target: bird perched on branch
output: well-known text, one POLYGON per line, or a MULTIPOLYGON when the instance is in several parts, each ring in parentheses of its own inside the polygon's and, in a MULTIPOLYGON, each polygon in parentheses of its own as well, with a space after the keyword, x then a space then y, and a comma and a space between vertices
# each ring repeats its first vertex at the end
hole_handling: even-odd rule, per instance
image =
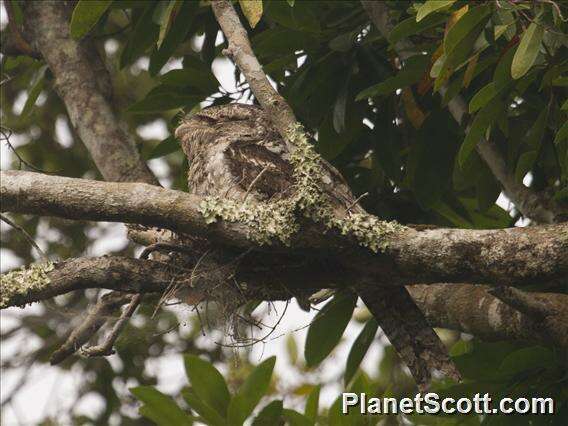
MULTIPOLYGON (((231 104, 211 107, 183 118, 175 133, 189 161, 188 184, 189 192, 203 196, 214 196, 224 200, 252 203, 271 203, 294 196, 294 191, 298 191, 298 177, 294 170, 295 164, 288 146, 262 108, 252 105, 231 104)), ((432 370, 439 370, 459 380, 459 374, 450 360, 446 348, 432 329, 404 287, 379 285, 359 290, 359 295, 377 319, 383 330, 421 387, 430 381, 432 370)), ((354 214, 366 214, 353 195, 340 173, 327 162, 318 159, 321 165, 321 190, 329 202, 332 215, 339 218, 354 214)))

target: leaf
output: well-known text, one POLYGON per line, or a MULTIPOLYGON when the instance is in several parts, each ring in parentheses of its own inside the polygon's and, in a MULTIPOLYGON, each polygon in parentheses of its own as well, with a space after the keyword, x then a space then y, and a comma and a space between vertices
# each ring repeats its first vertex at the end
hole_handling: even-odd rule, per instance
POLYGON ((408 59, 407 60, 404 66, 395 76, 391 77, 380 83, 374 85, 360 92, 356 97, 357 101, 371 97, 373 97, 388 94, 395 91, 400 88, 406 87, 418 82, 422 77, 430 61, 429 57, 426 55, 415 55, 408 59))
POLYGON ((448 122, 447 113, 438 110, 430 113, 417 135, 417 142, 413 148, 412 154, 416 160, 415 168, 413 173, 409 171, 409 176, 413 176, 412 188, 419 203, 423 208, 429 209, 438 202, 450 187, 450 181, 452 174, 452 169, 458 145, 459 126, 453 122, 448 122))
MULTIPOLYGON (((434 87, 435 90, 439 90, 453 72, 455 68, 463 64, 467 60, 475 42, 485 26, 490 17, 491 6, 487 5, 483 5, 472 9, 465 13, 450 29, 444 39, 444 53, 436 63, 439 70, 434 87)), ((431 75, 434 73, 434 65, 432 68, 431 75)))
MULTIPOLYGON (((171 11, 168 21, 170 23, 168 32, 162 34, 163 26, 160 29, 160 35, 158 39, 158 48, 151 53, 150 60, 149 71, 151 76, 156 75, 162 68, 173 54, 176 49, 185 39, 189 31, 192 27, 196 12, 199 6, 199 2, 193 1, 184 1, 179 8, 171 11)), ((178 1, 169 3, 179 5, 178 1)))
POLYGON ((296 340, 293 333, 290 333, 286 338, 286 349, 289 360, 292 365, 296 364, 298 357, 298 348, 296 340))
POLYGON ((225 418, 220 415, 215 409, 206 403, 197 396, 194 389, 184 388, 181 393, 183 397, 189 406, 196 412, 212 426, 225 426, 226 422, 225 418))
POLYGON ((568 111, 568 99, 565 101, 564 102, 562 106, 561 105, 561 110, 564 111, 568 111))
POLYGON ((295 0, 287 0, 287 3, 291 6, 289 7, 293 7, 295 3, 295 0))
POLYGON ((478 112, 473 121, 471 126, 467 132, 466 136, 458 154, 458 161, 461 167, 462 166, 476 146, 479 141, 483 138, 486 131, 497 119, 504 110, 506 106, 500 101, 496 101, 490 103, 478 112))
POLYGON ((282 415, 283 407, 283 402, 280 400, 276 400, 266 405, 255 418, 252 423, 252 426, 271 426, 279 424, 280 419, 282 415))
POLYGON ((468 64, 464 75, 463 82, 463 87, 467 88, 471 82, 475 74, 476 67, 479 59, 479 53, 478 53, 470 60, 468 64))
POLYGON ((502 92, 510 86, 508 85, 499 85, 494 82, 490 82, 476 93, 471 100, 469 104, 469 112, 473 113, 479 110, 484 107, 495 99, 498 98, 502 92))
POLYGON ((373 318, 369 319, 365 325, 351 347, 347 360, 344 376, 344 384, 347 386, 355 374, 375 337, 378 327, 377 321, 373 318))
POLYGON ((75 7, 72 14, 70 25, 70 34, 75 39, 80 39, 86 35, 96 24, 112 3, 112 0, 80 0, 75 7))
POLYGON ((514 351, 506 356, 501 363, 499 370, 502 374, 513 376, 527 371, 528 370, 552 368, 556 363, 556 359, 552 351, 548 348, 540 346, 533 346, 524 348, 514 351))
POLYGON ((219 88, 219 82, 211 71, 206 69, 204 70, 192 68, 184 68, 170 71, 159 77, 160 82, 165 85, 177 87, 192 87, 199 90, 202 93, 208 95, 214 93, 219 88))
POLYGON ((501 186, 492 173, 484 163, 476 172, 476 194, 478 209, 482 212, 487 211, 490 207, 494 205, 501 192, 501 186))
POLYGON ((290 409, 283 409, 282 416, 287 420, 287 424, 291 426, 313 426, 313 424, 310 420, 300 413, 294 410, 290 409))
POLYGON ((309 367, 317 365, 324 360, 339 342, 343 333, 351 318, 358 297, 353 292, 342 292, 335 295, 333 299, 322 308, 315 317, 308 330, 304 352, 305 359, 309 367))
POLYGON ((393 45, 404 38, 417 34, 434 27, 446 21, 447 16, 439 14, 434 14, 426 17, 419 22, 413 17, 407 19, 397 24, 392 30, 389 35, 388 40, 393 45))
POLYGON ((522 154, 517 164, 515 175, 517 181, 522 182, 524 177, 532 168, 540 153, 542 142, 546 129, 546 125, 548 118, 548 108, 543 108, 533 124, 526 134, 525 144, 527 151, 522 154))
POLYGON ((444 8, 451 6, 457 0, 429 0, 420 6, 417 12, 416 21, 419 22, 430 14, 444 8))
POLYGON ((413 127, 417 129, 421 127, 425 119, 425 115, 418 105, 414 97, 410 88, 406 87, 402 91, 401 97, 406 114, 407 117, 413 127))
POLYGON ((177 140, 172 136, 170 136, 157 144, 144 159, 148 160, 153 159, 165 156, 174 152, 180 150, 180 146, 177 140))
POLYGON ((240 426, 244 421, 252 412, 260 400, 264 395, 268 389, 276 359, 275 357, 270 357, 255 368, 233 397, 229 405, 228 412, 228 423, 231 425, 240 426))
POLYGON ((38 97, 43 89, 45 85, 45 76, 48 66, 46 65, 42 65, 36 72, 32 80, 30 89, 28 91, 28 96, 25 103, 20 115, 23 117, 27 117, 32 111, 36 101, 38 97))
POLYGON ((333 127, 335 131, 339 134, 345 130, 346 112, 348 98, 349 88, 349 76, 342 87, 334 104, 333 111, 333 127))
POLYGON ((251 27, 254 28, 260 20, 262 16, 263 12, 263 7, 262 0, 239 0, 240 7, 248 21, 251 27))
POLYGON ((153 15, 156 4, 155 2, 147 2, 147 5, 135 22, 134 27, 122 51, 119 62, 119 66, 121 69, 130 64, 139 56, 147 50, 155 41, 159 32, 159 26, 153 22, 153 15))
MULTIPOLYGON (((158 14, 160 15, 158 21, 154 20, 160 27, 157 43, 158 49, 161 45, 167 33, 174 18, 175 14, 182 3, 178 0, 170 0, 166 7, 164 7, 162 13, 158 14)), ((158 8, 156 11, 160 10, 158 8)), ((163 2, 160 3, 163 4, 163 2)))
POLYGON ((312 391, 309 395, 307 399, 305 407, 304 412, 305 417, 310 420, 314 425, 317 418, 318 413, 320 390, 322 386, 318 385, 312 391))
POLYGON ((554 141, 554 144, 559 144, 564 140, 568 139, 568 121, 566 121, 558 131, 556 134, 554 141))
POLYGON ((523 35, 513 58, 511 69, 511 75, 513 79, 518 79, 525 75, 536 60, 544 34, 544 28, 542 25, 532 22, 523 35))
POLYGON ((203 100, 204 96, 195 94, 186 94, 180 93, 180 90, 175 88, 162 85, 163 86, 158 86, 150 91, 145 98, 135 103, 129 107, 127 111, 133 113, 147 113, 160 112, 184 107, 189 110, 203 100))
POLYGON ((150 386, 138 386, 129 390, 134 396, 145 404, 143 414, 155 422, 160 426, 183 425, 192 425, 191 417, 181 409, 173 399, 154 388, 150 386))
POLYGON ((185 370, 188 378, 194 391, 199 398, 219 413, 222 417, 226 417, 227 410, 230 399, 230 395, 227 386, 223 377, 215 367, 210 363, 194 355, 184 355, 185 370))

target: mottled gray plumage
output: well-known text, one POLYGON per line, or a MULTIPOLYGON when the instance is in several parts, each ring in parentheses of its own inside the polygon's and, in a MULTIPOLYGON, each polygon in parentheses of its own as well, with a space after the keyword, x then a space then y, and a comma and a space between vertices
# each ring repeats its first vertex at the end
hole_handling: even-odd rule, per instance
POLYGON ((189 161, 188 186, 191 193, 202 195, 216 195, 229 199, 242 200, 249 189, 251 199, 266 200, 275 196, 283 197, 293 184, 292 167, 288 161, 289 153, 282 139, 260 107, 240 104, 231 104, 205 109, 184 119, 176 131, 176 137, 181 141, 183 149, 189 161))
MULTIPOLYGON (((231 104, 207 108, 183 119, 176 131, 176 136, 180 141, 189 162, 188 185, 190 193, 206 196, 217 196, 228 199, 239 200, 250 199, 260 202, 290 195, 294 181, 293 170, 288 149, 284 141, 262 109, 254 105, 231 104)), ((459 378, 459 374, 449 359, 446 349, 429 325, 405 288, 398 286, 379 286, 360 290, 360 295, 381 326, 402 359, 410 369, 417 382, 422 385, 429 381, 432 370, 440 370, 454 378, 459 378)), ((326 162, 322 162, 325 175, 324 190, 336 214, 340 217, 346 214, 348 209, 354 213, 364 213, 363 209, 356 201, 339 172, 326 162)))

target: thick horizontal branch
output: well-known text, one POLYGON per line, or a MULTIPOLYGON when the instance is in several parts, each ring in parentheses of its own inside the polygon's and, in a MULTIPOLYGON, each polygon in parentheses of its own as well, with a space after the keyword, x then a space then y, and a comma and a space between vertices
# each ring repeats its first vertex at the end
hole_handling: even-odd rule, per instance
POLYGON ((526 292, 515 289, 509 289, 521 293, 530 300, 537 301, 542 308, 537 315, 525 312, 512 305, 503 301, 491 294, 493 288, 485 285, 457 284, 407 285, 408 290, 428 320, 431 325, 465 332, 487 341, 514 340, 539 341, 546 344, 551 344, 568 349, 568 295, 563 294, 526 292))
MULTIPOLYGON (((449 284, 413 285, 406 287, 419 307, 433 326, 452 329, 472 334, 484 340, 525 340, 568 347, 568 342, 560 336, 568 336, 568 295, 541 293, 522 293, 531 299, 538 301, 538 314, 520 311, 490 294, 491 288, 483 285, 449 284)), ((209 261, 202 273, 180 272, 171 266, 160 262, 113 256, 95 258, 76 258, 55 264, 53 268, 46 272, 40 285, 31 283, 14 289, 6 280, 2 280, 3 307, 16 306, 41 301, 77 290, 89 288, 112 289, 117 296, 110 296, 116 303, 123 304, 128 302, 131 298, 119 296, 120 293, 163 294, 174 282, 179 288, 190 287, 195 290, 216 286, 223 277, 224 265, 209 261)), ((246 282, 248 286, 238 289, 248 291, 247 297, 254 297, 260 300, 286 300, 297 294, 294 290, 310 286, 309 293, 330 285, 345 286, 355 278, 323 267, 308 264, 299 268, 282 267, 281 273, 256 269, 248 271, 245 265, 238 267, 233 277, 238 282, 246 282), (343 282, 333 282, 333 276, 342 276, 343 282)), ((85 343, 85 336, 92 336, 94 326, 90 325, 88 330, 79 329, 69 341, 74 342, 62 348, 55 358, 74 352, 76 348, 85 343)), ((232 280, 226 280, 229 285, 232 280)))
MULTIPOLYGON (((334 257, 346 267, 365 275, 379 277, 382 283, 387 277, 394 286, 419 282, 476 282, 494 285, 516 285, 534 282, 545 282, 565 277, 568 272, 568 224, 563 224, 496 230, 433 229, 420 231, 404 227, 390 235, 384 253, 374 254, 360 247, 354 239, 332 231, 324 233, 318 225, 306 223, 288 247, 276 240, 269 246, 262 246, 263 250, 291 254, 303 252, 314 257, 334 257)), ((247 237, 250 230, 245 223, 220 222, 208 225, 198 209, 202 199, 198 196, 139 183, 111 183, 46 175, 19 171, 2 171, 1 175, 1 212, 9 212, 53 216, 72 219, 134 223, 170 229, 174 231, 204 236, 210 240, 226 247, 257 248, 247 237)))

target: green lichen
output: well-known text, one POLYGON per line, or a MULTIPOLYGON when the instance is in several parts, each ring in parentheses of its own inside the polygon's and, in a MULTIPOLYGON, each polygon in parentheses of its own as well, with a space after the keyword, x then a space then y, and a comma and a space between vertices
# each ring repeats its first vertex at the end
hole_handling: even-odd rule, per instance
POLYGON ((347 212, 344 218, 335 217, 331 204, 324 191, 326 175, 319 156, 308 140, 302 126, 297 123, 287 131, 287 139, 295 148, 290 159, 294 169, 294 188, 290 197, 262 203, 222 199, 218 197, 208 197, 203 200, 199 208, 207 223, 213 223, 219 218, 226 221, 244 223, 248 225, 248 238, 259 244, 269 244, 276 239, 289 246, 293 236, 299 231, 298 216, 302 216, 324 225, 328 230, 335 229, 346 235, 353 235, 361 245, 377 253, 386 248, 389 235, 403 227, 395 222, 385 222, 371 215, 347 212))
POLYGON ((51 262, 28 265, 28 267, 15 270, 7 273, 0 276, 0 310, 11 306, 24 304, 29 294, 43 289, 50 284, 48 273, 54 269, 54 264, 51 262))

